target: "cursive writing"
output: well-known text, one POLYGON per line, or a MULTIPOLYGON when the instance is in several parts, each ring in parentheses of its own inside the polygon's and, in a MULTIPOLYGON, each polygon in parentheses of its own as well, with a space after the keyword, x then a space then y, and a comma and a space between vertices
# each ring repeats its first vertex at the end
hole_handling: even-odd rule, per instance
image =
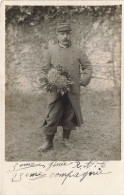
POLYGON ((74 163, 72 162, 68 163, 65 161, 60 162, 54 161, 52 162, 51 162, 48 166, 46 170, 48 171, 49 169, 57 167, 68 166, 74 163))
POLYGON ((18 171, 23 169, 27 169, 33 167, 41 167, 45 168, 45 165, 44 165, 40 163, 37 163, 33 162, 31 163, 25 163, 19 164, 21 163, 15 163, 13 167, 11 168, 13 169, 9 169, 8 172, 9 173, 13 173, 11 172, 18 171))
POLYGON ((60 185, 61 184, 62 185, 68 180, 72 178, 74 178, 78 181, 81 182, 85 179, 89 177, 92 177, 102 175, 106 175, 112 173, 109 171, 105 171, 106 166, 107 168, 107 163, 103 161, 104 162, 95 161, 94 163, 92 160, 88 162, 74 161, 70 162, 64 161, 61 162, 53 161, 49 163, 37 163, 33 162, 29 163, 15 163, 12 167, 12 168, 7 171, 8 175, 9 173, 11 177, 10 178, 12 182, 19 182, 25 178, 31 180, 35 180, 47 178, 52 179, 61 179, 60 185))

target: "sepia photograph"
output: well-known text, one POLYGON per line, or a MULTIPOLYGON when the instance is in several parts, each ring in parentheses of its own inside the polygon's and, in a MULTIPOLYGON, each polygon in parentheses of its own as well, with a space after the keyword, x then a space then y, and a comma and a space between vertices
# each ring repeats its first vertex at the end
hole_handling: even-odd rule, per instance
POLYGON ((58 5, 26 5, 6 5, 5 8, 5 160, 9 162, 20 161, 116 161, 121 161, 121 48, 122 26, 122 5, 58 5))

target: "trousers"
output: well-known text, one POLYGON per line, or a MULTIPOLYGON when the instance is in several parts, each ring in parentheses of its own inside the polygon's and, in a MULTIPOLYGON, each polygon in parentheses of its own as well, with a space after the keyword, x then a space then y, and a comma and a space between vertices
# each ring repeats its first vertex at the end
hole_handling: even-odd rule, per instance
POLYGON ((72 107, 66 94, 62 96, 61 96, 54 102, 51 110, 49 114, 45 119, 45 124, 44 122, 43 129, 44 133, 48 135, 52 135, 56 133, 57 131, 57 126, 62 126, 63 129, 71 130, 75 130, 76 129, 75 122, 75 114, 72 107))

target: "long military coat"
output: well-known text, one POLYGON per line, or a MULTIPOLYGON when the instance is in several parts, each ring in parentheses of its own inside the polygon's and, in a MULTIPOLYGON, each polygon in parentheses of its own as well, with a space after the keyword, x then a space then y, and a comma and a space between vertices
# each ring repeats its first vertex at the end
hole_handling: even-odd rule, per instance
MULTIPOLYGON (((71 88, 70 92, 67 95, 74 111, 75 112, 76 120, 75 125, 78 126, 79 126, 83 123, 83 119, 81 111, 80 102, 80 86, 87 86, 90 81, 92 72, 92 67, 90 62, 87 57, 79 48, 71 46, 66 48, 60 47, 57 43, 57 45, 52 46, 48 51, 44 58, 44 64, 42 69, 47 72, 52 68, 50 67, 55 67, 59 64, 61 64, 63 67, 67 67, 72 78, 72 82, 74 83, 71 88), (83 74, 81 75, 80 71, 82 68, 83 74)), ((47 103, 48 103, 47 107, 46 116, 44 117, 47 117, 52 109, 54 103, 60 95, 55 92, 51 93, 48 93, 47 96, 47 103)), ((43 124, 45 124, 45 118, 44 120, 43 124)))

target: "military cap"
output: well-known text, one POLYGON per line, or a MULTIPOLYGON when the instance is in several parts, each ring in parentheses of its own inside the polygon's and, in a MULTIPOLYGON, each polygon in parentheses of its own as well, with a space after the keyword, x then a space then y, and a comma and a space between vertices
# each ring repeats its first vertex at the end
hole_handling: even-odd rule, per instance
POLYGON ((57 27, 57 32, 70 31, 71 31, 71 28, 69 23, 59 23, 57 27))

